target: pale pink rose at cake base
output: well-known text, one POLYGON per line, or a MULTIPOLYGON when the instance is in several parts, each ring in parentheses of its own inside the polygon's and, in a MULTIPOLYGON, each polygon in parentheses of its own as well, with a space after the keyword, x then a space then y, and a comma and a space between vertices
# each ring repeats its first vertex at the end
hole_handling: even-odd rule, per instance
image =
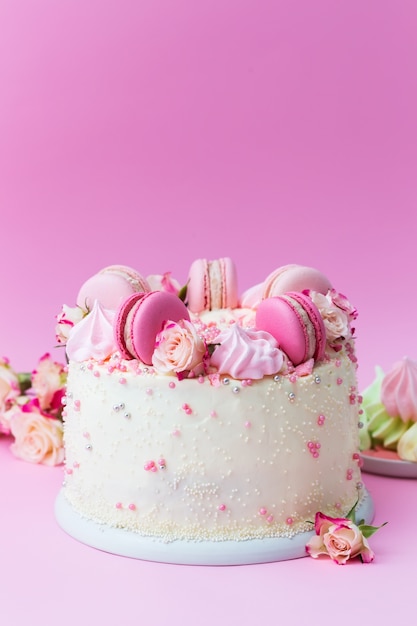
POLYGON ((61 421, 57 419, 46 417, 41 413, 36 401, 31 401, 15 412, 10 421, 11 433, 15 439, 14 443, 10 446, 12 451, 15 456, 25 461, 44 464, 49 466, 60 465, 64 460, 63 433, 63 427, 61 421))
POLYGON ((60 313, 56 316, 57 322, 55 329, 56 340, 61 345, 65 345, 73 327, 84 318, 87 312, 80 307, 76 306, 74 307, 70 307, 64 304, 60 313))
POLYGON ((192 323, 186 320, 181 320, 177 322, 168 321, 156 339, 156 345, 152 359, 152 364, 159 373, 173 373, 180 374, 184 372, 190 372, 196 375, 204 372, 204 361, 206 353, 206 344, 198 335, 192 323))
POLYGON ((374 559, 374 554, 358 526, 348 519, 342 518, 331 518, 319 512, 315 518, 315 526, 316 536, 313 536, 306 546, 307 553, 315 559, 322 555, 327 555, 338 564, 346 564, 347 561, 356 557, 360 556, 363 562, 368 563, 374 559))
POLYGON ((54 361, 48 352, 39 359, 37 367, 32 373, 32 390, 38 399, 42 410, 48 409, 55 411, 59 411, 61 407, 61 402, 64 392, 64 388, 66 380, 65 370, 63 365, 54 361))

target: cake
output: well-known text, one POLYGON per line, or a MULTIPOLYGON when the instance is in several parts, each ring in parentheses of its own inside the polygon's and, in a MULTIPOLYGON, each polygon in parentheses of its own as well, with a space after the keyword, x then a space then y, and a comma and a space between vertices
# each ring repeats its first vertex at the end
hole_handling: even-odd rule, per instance
POLYGON ((375 378, 371 385, 363 391, 364 427, 361 433, 360 440, 361 449, 367 453, 383 458, 417 463, 417 361, 405 356, 403 359, 395 363, 386 374, 381 367, 377 366, 375 372, 375 378))
POLYGON ((372 502, 362 483, 359 438, 362 408, 357 386, 354 329, 356 311, 320 271, 298 265, 284 265, 238 297, 236 270, 229 258, 212 261, 197 259, 191 266, 185 289, 168 274, 144 277, 130 268, 111 265, 89 279, 81 288, 74 307, 65 305, 58 317, 57 337, 67 350, 68 372, 64 414, 65 480, 56 505, 57 522, 72 536, 97 548, 133 557, 176 563, 228 564, 271 561, 302 556, 317 512, 341 518, 357 504, 369 522, 373 518, 372 502))

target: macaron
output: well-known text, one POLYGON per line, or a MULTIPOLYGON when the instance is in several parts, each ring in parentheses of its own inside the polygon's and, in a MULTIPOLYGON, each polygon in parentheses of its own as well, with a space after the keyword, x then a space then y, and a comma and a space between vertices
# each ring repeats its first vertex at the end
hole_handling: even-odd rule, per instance
POLYGON ((233 262, 230 258, 226 257, 211 261, 204 259, 198 259, 193 262, 190 268, 187 284, 187 304, 190 310, 194 313, 198 313, 203 311, 230 308, 236 308, 238 304, 237 275, 235 266, 233 262))
POLYGON ((123 358, 128 359, 137 359, 148 365, 151 365, 157 336, 167 321, 177 322, 183 319, 189 321, 190 319, 188 310, 184 303, 174 294, 162 291, 154 291, 146 293, 133 293, 120 306, 116 315, 114 330, 116 344, 123 358))
POLYGON ((137 292, 150 292, 151 289, 146 279, 135 270, 127 266, 121 265, 113 265, 104 268, 87 280, 82 286, 78 294, 76 302, 78 306, 87 311, 91 310, 96 299, 106 309, 116 310, 121 303, 130 295, 137 292))
POLYGON ((257 329, 269 332, 276 340, 279 346, 286 354, 291 362, 296 366, 312 358, 316 361, 322 360, 324 356, 326 343, 326 333, 323 320, 318 309, 312 300, 305 294, 298 292, 290 292, 285 294, 268 298, 261 302, 256 312, 256 320, 255 325, 257 329))
POLYGON ((294 264, 290 264, 278 268, 268 275, 263 284, 263 292, 262 297, 266 298, 281 295, 291 291, 296 292, 301 292, 305 290, 310 290, 319 292, 325 295, 332 287, 332 285, 327 277, 318 270, 311 267, 294 264))

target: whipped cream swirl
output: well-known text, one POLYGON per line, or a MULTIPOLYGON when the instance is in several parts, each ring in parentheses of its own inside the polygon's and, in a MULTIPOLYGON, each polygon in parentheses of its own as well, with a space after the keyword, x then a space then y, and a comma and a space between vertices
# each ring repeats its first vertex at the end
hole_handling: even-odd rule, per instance
POLYGON ((284 361, 284 356, 273 336, 267 332, 253 329, 244 329, 235 323, 228 328, 223 330, 216 339, 216 343, 220 344, 214 351, 211 358, 211 364, 215 366, 220 374, 227 374, 236 379, 260 379, 267 375, 271 375, 280 371, 284 361))
POLYGON ((115 310, 105 308, 95 299, 91 312, 73 327, 68 338, 66 346, 67 355, 70 360, 77 362, 81 362, 93 358, 97 360, 103 360, 109 357, 117 349, 114 338, 113 323, 115 315, 115 310))

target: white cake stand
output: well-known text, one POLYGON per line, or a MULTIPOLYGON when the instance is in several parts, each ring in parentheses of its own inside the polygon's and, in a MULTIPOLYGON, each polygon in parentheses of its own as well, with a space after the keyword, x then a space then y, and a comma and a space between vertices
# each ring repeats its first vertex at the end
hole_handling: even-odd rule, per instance
MULTIPOLYGON (((135 533, 97 523, 80 516, 70 505, 61 491, 55 501, 55 514, 58 523, 64 531, 77 540, 94 548, 117 555, 144 560, 183 565, 241 565, 273 562, 294 559, 306 556, 306 544, 313 535, 314 531, 301 533, 291 538, 272 538, 241 541, 190 541, 178 540, 167 542, 154 538, 141 536, 135 533)), ((357 520, 364 519, 367 524, 371 523, 374 517, 374 504, 367 490, 356 512, 357 520)))

